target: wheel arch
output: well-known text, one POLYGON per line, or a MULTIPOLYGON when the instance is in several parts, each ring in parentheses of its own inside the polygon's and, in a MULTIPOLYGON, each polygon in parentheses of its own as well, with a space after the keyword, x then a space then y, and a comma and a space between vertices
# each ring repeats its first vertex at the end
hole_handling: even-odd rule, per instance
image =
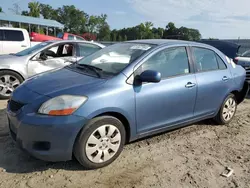
POLYGON ((13 72, 19 75, 23 80, 24 81, 25 80, 24 75, 23 76, 20 72, 16 72, 18 71, 12 69, 4 68, 5 69, 0 69, 0 72, 7 71, 13 72))
POLYGON ((126 142, 127 144, 130 140, 131 134, 131 129, 130 124, 127 118, 122 114, 118 112, 108 111, 110 112, 105 112, 97 115, 94 117, 93 118, 104 116, 111 116, 116 118, 121 121, 125 129, 126 133, 126 142))
POLYGON ((236 90, 233 90, 231 93, 235 95, 237 102, 237 104, 239 104, 243 102, 247 95, 249 91, 249 86, 248 82, 245 81, 243 87, 240 91, 236 90))

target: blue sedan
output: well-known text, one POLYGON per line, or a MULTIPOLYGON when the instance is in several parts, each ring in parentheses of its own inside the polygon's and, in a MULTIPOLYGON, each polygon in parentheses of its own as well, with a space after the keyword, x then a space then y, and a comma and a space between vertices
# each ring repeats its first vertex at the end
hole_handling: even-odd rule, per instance
POLYGON ((85 168, 92 169, 103 167, 114 161, 122 151, 124 144, 146 136, 185 126, 201 120, 212 118, 221 125, 230 123, 236 113, 237 105, 243 101, 248 91, 248 85, 245 80, 247 72, 240 66, 236 65, 226 56, 218 50, 205 44, 184 41, 166 40, 139 40, 115 44, 105 48, 83 59, 76 63, 61 69, 40 74, 27 80, 15 90, 8 104, 7 111, 11 136, 20 147, 38 159, 49 161, 64 161, 71 160, 73 155, 85 168))

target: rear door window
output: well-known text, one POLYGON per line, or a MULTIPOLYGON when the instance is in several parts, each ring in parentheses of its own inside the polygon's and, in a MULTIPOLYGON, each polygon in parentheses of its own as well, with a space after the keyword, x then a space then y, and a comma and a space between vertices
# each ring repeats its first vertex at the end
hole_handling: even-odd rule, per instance
POLYGON ((80 37, 76 37, 77 40, 86 40, 80 37))
POLYGON ((4 41, 24 41, 24 36, 22 31, 10 30, 3 30, 4 32, 4 41))
POLYGON ((75 40, 75 39, 73 35, 68 35, 68 40, 75 40))
POLYGON ((81 57, 85 57, 92 54, 93 53, 101 49, 102 48, 96 45, 90 44, 78 44, 79 48, 79 56, 81 57))
POLYGON ((207 71, 218 70, 219 68, 217 61, 216 55, 215 55, 214 51, 208 49, 196 47, 193 47, 193 53, 196 65, 197 72, 203 72, 207 71))
POLYGON ((222 59, 216 54, 216 56, 219 68, 221 70, 227 69, 227 67, 222 59))

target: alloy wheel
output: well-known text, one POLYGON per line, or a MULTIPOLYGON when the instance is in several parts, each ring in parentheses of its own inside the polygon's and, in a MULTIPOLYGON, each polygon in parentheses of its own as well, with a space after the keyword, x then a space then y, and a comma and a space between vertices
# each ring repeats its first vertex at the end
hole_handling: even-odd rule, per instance
POLYGON ((20 81, 14 76, 12 75, 4 75, 0 77, 0 93, 2 96, 6 96, 7 97, 11 95, 11 94, 15 89, 16 88, 20 85, 20 81))
POLYGON ((222 113, 223 119, 226 121, 230 121, 233 117, 236 111, 236 102, 234 98, 227 98, 229 99, 225 102, 222 113))

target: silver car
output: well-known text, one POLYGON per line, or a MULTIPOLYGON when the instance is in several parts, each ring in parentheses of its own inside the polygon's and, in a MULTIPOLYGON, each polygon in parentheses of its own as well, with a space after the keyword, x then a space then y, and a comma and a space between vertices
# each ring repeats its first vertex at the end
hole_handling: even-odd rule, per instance
POLYGON ((0 98, 5 99, 9 98, 14 89, 20 85, 23 81, 33 75, 54 69, 63 67, 95 52, 105 47, 104 45, 98 43, 85 41, 69 40, 61 40, 59 41, 49 41, 38 44, 32 47, 22 51, 15 54, 4 55, 0 56, 0 98))

